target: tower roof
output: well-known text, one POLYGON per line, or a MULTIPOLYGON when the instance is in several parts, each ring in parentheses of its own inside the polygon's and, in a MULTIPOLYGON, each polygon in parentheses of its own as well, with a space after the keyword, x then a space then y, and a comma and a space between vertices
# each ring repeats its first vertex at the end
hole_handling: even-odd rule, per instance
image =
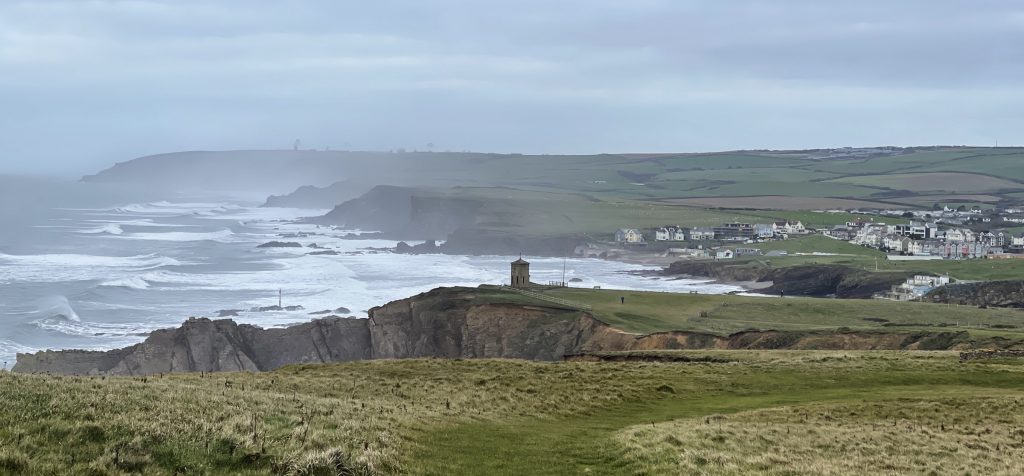
POLYGON ((530 263, 526 261, 520 257, 520 258, 515 261, 512 262, 512 264, 528 264, 530 263))

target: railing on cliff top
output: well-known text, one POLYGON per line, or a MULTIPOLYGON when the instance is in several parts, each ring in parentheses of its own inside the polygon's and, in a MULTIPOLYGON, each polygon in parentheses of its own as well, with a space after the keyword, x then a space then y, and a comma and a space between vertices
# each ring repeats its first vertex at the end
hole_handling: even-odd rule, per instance
POLYGON ((579 310, 588 311, 592 311, 592 306, 590 305, 550 296, 537 292, 524 289, 511 287, 512 286, 502 285, 502 289, 512 291, 528 297, 553 303, 579 310))

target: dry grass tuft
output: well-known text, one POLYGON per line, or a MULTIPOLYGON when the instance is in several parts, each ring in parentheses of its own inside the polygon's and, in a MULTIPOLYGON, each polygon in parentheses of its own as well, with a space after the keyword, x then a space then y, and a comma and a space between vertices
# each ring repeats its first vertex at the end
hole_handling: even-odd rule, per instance
POLYGON ((695 418, 634 427, 618 433, 617 438, 625 447, 626 455, 651 474, 788 474, 811 475, 836 474, 1024 474, 1024 403, 1019 396, 980 398, 903 399, 839 404, 815 404, 750 411, 728 416, 695 418))

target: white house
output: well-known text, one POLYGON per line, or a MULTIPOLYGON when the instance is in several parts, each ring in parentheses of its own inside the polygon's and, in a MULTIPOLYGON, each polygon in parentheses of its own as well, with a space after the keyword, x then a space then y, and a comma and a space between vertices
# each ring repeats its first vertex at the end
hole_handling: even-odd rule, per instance
POLYGON ((681 227, 675 226, 666 226, 655 231, 655 237, 656 241, 685 241, 685 232, 681 227))
POLYGON ((962 243, 967 242, 975 242, 974 232, 969 229, 954 228, 946 231, 945 236, 946 241, 953 242, 958 242, 962 243))
POLYGON ((794 222, 788 221, 781 221, 773 223, 773 228, 776 234, 806 234, 807 232, 806 227, 799 221, 794 222))
POLYGON ((704 227, 696 227, 691 230, 690 235, 690 239, 696 241, 709 240, 713 240, 715 236, 714 230, 712 228, 704 227))
POLYGON ((623 228, 616 231, 615 236, 615 241, 621 243, 644 243, 645 241, 641 232, 636 229, 627 229, 623 228))
POLYGON ((730 259, 734 258, 734 254, 733 250, 729 249, 724 249, 716 251, 715 255, 715 259, 730 259))
POLYGON ((754 229, 755 235, 759 238, 772 238, 775 234, 774 227, 769 224, 754 224, 754 229))

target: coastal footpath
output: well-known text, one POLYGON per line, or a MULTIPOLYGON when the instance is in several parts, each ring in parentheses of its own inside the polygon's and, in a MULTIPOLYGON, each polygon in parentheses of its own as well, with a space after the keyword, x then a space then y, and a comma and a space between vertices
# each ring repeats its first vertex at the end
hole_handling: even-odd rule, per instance
POLYGON ((50 351, 18 355, 14 372, 83 375, 146 375, 176 372, 265 371, 292 364, 338 362, 375 359, 436 358, 505 358, 548 361, 562 361, 566 356, 600 352, 677 349, 736 349, 931 350, 964 349, 975 346, 966 331, 898 331, 876 332, 846 329, 824 330, 749 330, 723 335, 699 332, 673 331, 638 334, 625 332, 595 318, 591 313, 526 297, 494 287, 473 288, 441 288, 371 309, 368 319, 329 317, 281 329, 264 329, 227 320, 191 318, 178 328, 155 331, 141 344, 107 352, 74 350, 50 351))

